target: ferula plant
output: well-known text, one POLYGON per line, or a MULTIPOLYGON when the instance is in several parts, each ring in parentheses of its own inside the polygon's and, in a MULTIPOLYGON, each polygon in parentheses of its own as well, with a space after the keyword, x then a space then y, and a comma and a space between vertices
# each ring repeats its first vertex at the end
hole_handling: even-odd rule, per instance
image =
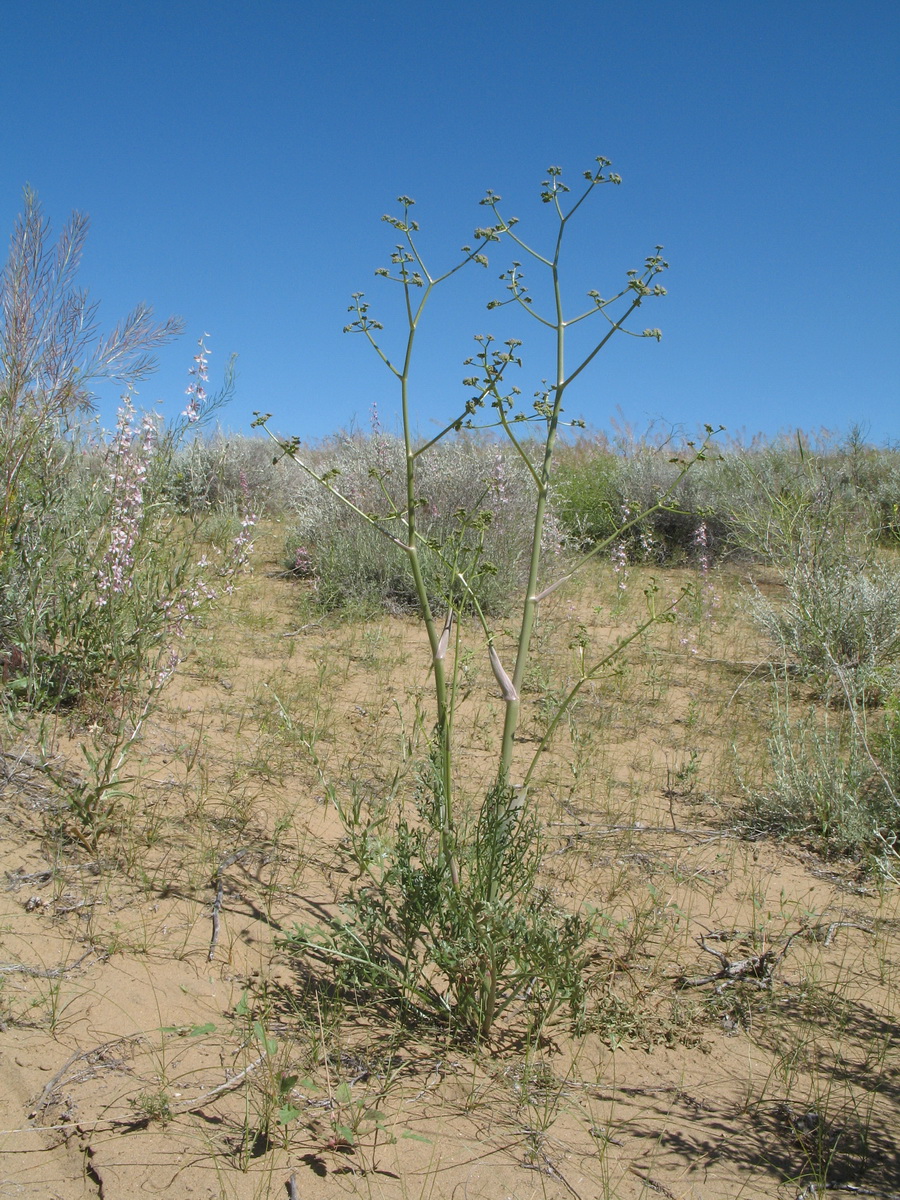
MULTIPOLYGON (((635 514, 581 559, 548 580, 542 570, 543 533, 552 497, 554 451, 563 426, 565 396, 615 335, 623 333, 658 341, 658 328, 631 329, 642 306, 666 294, 659 280, 667 265, 657 247, 608 299, 592 289, 573 316, 568 315, 561 280, 563 246, 571 221, 602 187, 622 182, 599 157, 574 200, 557 167, 550 168, 540 196, 554 217, 555 233, 546 252, 535 249, 520 235, 517 219, 502 216, 501 198, 490 190, 480 202, 489 218, 449 268, 436 273, 422 255, 411 198, 399 197, 400 215, 383 217, 398 237, 389 264, 375 273, 401 291, 405 330, 396 354, 388 350, 364 293, 354 293, 346 332, 363 336, 396 382, 400 401, 404 470, 399 486, 387 470, 373 472, 385 501, 379 512, 368 511, 341 487, 340 473, 311 466, 298 439, 279 442, 280 450, 406 557, 430 651, 435 707, 428 759, 421 769, 416 819, 400 818, 394 843, 386 852, 357 854, 364 878, 327 936, 298 929, 295 944, 335 964, 343 981, 399 1001, 417 1012, 441 1017, 456 1030, 486 1038, 503 1011, 525 1011, 531 1024, 540 1026, 562 1003, 577 1011, 584 998, 590 920, 558 911, 539 884, 540 826, 529 791, 539 758, 579 691, 648 626, 673 614, 657 610, 651 589, 647 619, 615 648, 584 656, 581 677, 552 713, 543 740, 527 762, 518 761, 516 735, 536 616, 544 599, 647 514, 635 514), (469 265, 488 267, 488 248, 507 241, 519 257, 501 275, 507 295, 488 304, 489 310, 511 306, 553 334, 555 358, 529 409, 520 408, 521 391, 508 378, 523 366, 519 338, 496 345, 492 337, 479 334, 463 385, 468 395, 451 421, 427 441, 417 437, 411 373, 417 336, 433 291, 469 265), (493 571, 483 549, 490 504, 455 514, 456 528, 440 542, 429 536, 421 487, 423 465, 439 445, 474 429, 500 439, 526 469, 533 491, 530 546, 520 599, 508 598, 518 629, 514 656, 502 662, 490 610, 482 603, 483 583, 493 571), (461 620, 475 620, 505 708, 493 782, 472 812, 454 738, 461 620), (521 261, 528 259, 550 277, 549 306, 542 310, 525 282, 521 261), (566 349, 574 325, 597 325, 595 336, 570 364, 566 349), (441 563, 445 580, 439 605, 425 580, 425 556, 441 563)), ((655 507, 663 508, 682 474, 655 507)))

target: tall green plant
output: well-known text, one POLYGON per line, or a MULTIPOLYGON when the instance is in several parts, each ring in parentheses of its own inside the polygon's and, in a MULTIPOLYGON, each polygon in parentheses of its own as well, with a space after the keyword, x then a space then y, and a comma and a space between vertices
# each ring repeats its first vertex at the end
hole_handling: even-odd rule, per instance
MULTIPOLYGON (((621 182, 601 157, 573 203, 556 166, 542 185, 541 198, 555 217, 556 233, 544 254, 521 239, 515 219, 500 214, 501 198, 490 191, 481 201, 492 222, 475 230, 473 242, 446 271, 433 272, 421 254, 411 198, 400 196, 401 215, 383 217, 398 237, 389 265, 375 273, 400 287, 406 330, 396 355, 387 350, 363 292, 353 295, 347 332, 363 335, 395 380, 399 391, 405 470, 400 504, 375 469, 386 504, 374 514, 341 488, 340 472, 317 469, 305 458, 298 439, 280 443, 282 452, 405 556, 430 646, 436 715, 429 763, 422 776, 419 820, 411 826, 402 820, 394 852, 386 864, 369 862, 369 883, 353 896, 352 917, 324 940, 303 935, 320 953, 369 978, 381 992, 397 989, 400 997, 487 1036, 499 1012, 525 993, 542 1020, 564 999, 578 1003, 587 924, 556 912, 536 883, 541 831, 527 794, 542 750, 585 683, 603 670, 624 645, 672 610, 657 611, 651 590, 647 620, 614 650, 585 661, 582 676, 552 714, 544 741, 524 768, 515 762, 516 735, 536 616, 542 601, 646 514, 634 516, 560 577, 547 583, 542 574, 543 534, 553 487, 553 459, 568 391, 617 333, 659 340, 659 329, 631 330, 626 326, 646 301, 666 294, 658 279, 667 267, 658 247, 609 299, 590 290, 587 304, 569 317, 561 283, 562 250, 571 221, 600 187, 621 182), (553 334, 555 350, 551 369, 529 412, 517 408, 520 390, 507 379, 521 365, 519 338, 496 347, 491 336, 479 335, 464 384, 470 394, 454 418, 426 442, 416 440, 411 377, 417 335, 433 291, 470 264, 488 267, 487 248, 506 240, 549 275, 551 300, 546 312, 534 303, 517 260, 502 275, 508 295, 487 308, 514 306, 553 334), (531 480, 534 495, 526 582, 518 603, 518 632, 512 664, 503 664, 480 592, 479 577, 490 570, 480 533, 488 516, 483 509, 458 514, 458 534, 437 544, 422 531, 420 477, 426 456, 457 432, 474 429, 491 430, 507 441, 531 480), (496 752, 496 775, 474 821, 462 821, 454 736, 456 686, 460 664, 459 617, 465 608, 475 614, 506 713, 496 752), (422 563, 426 554, 440 556, 450 581, 439 612, 433 604, 422 563), (566 356, 571 328, 589 321, 604 326, 572 366, 566 356)), ((690 465, 683 463, 673 488, 690 465)), ((672 488, 658 500, 664 506, 672 488)))

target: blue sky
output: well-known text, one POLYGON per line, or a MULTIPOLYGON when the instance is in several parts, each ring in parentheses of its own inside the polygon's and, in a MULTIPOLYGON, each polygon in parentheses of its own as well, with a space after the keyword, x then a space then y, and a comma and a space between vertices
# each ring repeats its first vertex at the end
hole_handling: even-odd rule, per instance
MULTIPOLYGON (((380 217, 402 192, 416 198, 422 248, 437 271, 486 216, 476 201, 492 187, 535 245, 546 246, 555 232, 537 195, 548 165, 559 164, 574 185, 597 154, 610 158, 624 186, 603 189, 572 231, 567 267, 572 311, 590 286, 606 295, 661 242, 666 247, 668 296, 641 313, 640 324, 662 327, 662 343, 622 338, 603 353, 570 396, 568 412, 603 430, 613 417, 640 430, 653 420, 693 430, 706 421, 749 433, 864 424, 873 440, 900 440, 900 361, 897 218, 900 213, 900 5, 799 0, 613 3, 608 0, 425 3, 196 0, 0 0, 0 32, 6 51, 0 81, 0 225, 10 232, 26 182, 34 186, 56 230, 74 208, 90 213, 91 229, 82 274, 108 326, 140 300, 186 319, 186 337, 162 353, 160 372, 142 386, 139 403, 180 410, 195 339, 208 330, 213 382, 231 351, 239 354, 237 396, 221 420, 231 430, 246 431, 254 410, 270 411, 279 430, 311 440, 354 422, 366 428, 373 401, 388 426, 399 408, 391 379, 359 337, 342 335, 350 293, 365 290, 391 349, 403 332, 395 289, 374 277, 394 242, 380 217)), ((528 397, 553 367, 527 319, 515 326, 484 311, 512 250, 494 247, 488 272, 472 269, 433 297, 412 379, 416 419, 425 434, 469 394, 460 386, 475 333, 523 337, 522 392, 528 397)), ((101 414, 111 424, 114 401, 105 394, 101 414)))

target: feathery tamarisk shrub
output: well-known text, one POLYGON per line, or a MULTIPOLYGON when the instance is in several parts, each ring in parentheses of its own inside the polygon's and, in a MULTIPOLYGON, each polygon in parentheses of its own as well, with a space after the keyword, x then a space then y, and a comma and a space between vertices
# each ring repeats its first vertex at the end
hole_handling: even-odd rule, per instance
POLYGON ((161 324, 154 323, 152 308, 140 304, 105 337, 98 332, 97 306, 75 283, 88 230, 88 219, 82 214, 74 213, 54 245, 50 239, 50 229, 34 190, 25 188, 23 212, 16 223, 0 281, 0 559, 4 555, 21 522, 24 503, 37 466, 47 461, 47 441, 70 427, 79 414, 92 409, 91 385, 99 380, 112 380, 130 388, 155 369, 153 351, 182 333, 181 319, 171 318, 161 324))
MULTIPOLYGON (((562 249, 571 220, 600 188, 621 182, 600 157, 574 202, 557 167, 551 168, 540 193, 556 224, 549 251, 539 252, 521 238, 516 219, 501 215, 501 198, 490 190, 481 202, 489 218, 448 269, 433 272, 419 247, 419 225, 411 216, 413 200, 400 196, 401 215, 384 217, 397 239, 388 265, 375 273, 400 289, 405 326, 396 354, 382 342, 383 327, 362 292, 353 295, 346 332, 362 335, 394 378, 399 391, 402 434, 387 463, 372 462, 367 474, 374 486, 364 496, 346 486, 339 465, 327 470, 304 454, 299 439, 279 442, 281 453, 292 459, 331 499, 389 550, 401 553, 429 644, 436 714, 429 755, 420 772, 417 816, 400 815, 392 848, 376 860, 360 851, 365 876, 349 897, 345 915, 324 935, 298 929, 293 944, 335 965, 344 984, 368 989, 476 1036, 486 1037, 503 1011, 516 1012, 538 1027, 563 1003, 577 1011, 584 1001, 589 919, 560 912, 538 883, 541 826, 528 794, 542 752, 583 686, 648 626, 671 615, 657 610, 652 588, 646 621, 614 647, 583 658, 582 677, 556 706, 537 750, 524 763, 516 750, 522 691, 539 605, 592 558, 608 550, 647 514, 628 515, 579 562, 549 580, 541 562, 553 484, 553 458, 568 392, 614 335, 627 332, 656 341, 659 329, 630 330, 629 325, 644 304, 665 294, 658 278, 667 267, 658 247, 607 299, 594 289, 570 317, 561 287, 562 249), (510 306, 553 332, 554 361, 530 408, 522 410, 512 376, 523 368, 520 338, 497 345, 491 335, 477 335, 463 383, 467 396, 451 420, 429 440, 416 439, 411 368, 419 326, 434 291, 465 267, 488 266, 487 250, 504 242, 548 274, 549 306, 535 303, 518 260, 502 273, 507 297, 489 303, 489 310, 510 306), (494 577, 485 531, 496 518, 489 488, 473 506, 455 513, 453 529, 435 533, 427 521, 426 465, 436 455, 452 453, 456 434, 487 429, 505 446, 502 462, 515 462, 530 485, 529 530, 518 603, 507 595, 505 608, 517 611, 518 632, 512 660, 503 662, 483 581, 494 577), (462 617, 475 619, 506 713, 496 752, 496 776, 473 815, 467 815, 454 734, 462 617), (566 356, 571 327, 592 322, 602 328, 571 365, 566 356)), ((675 487, 691 462, 683 462, 673 475, 675 487)), ((665 506, 671 487, 656 504, 665 506)))

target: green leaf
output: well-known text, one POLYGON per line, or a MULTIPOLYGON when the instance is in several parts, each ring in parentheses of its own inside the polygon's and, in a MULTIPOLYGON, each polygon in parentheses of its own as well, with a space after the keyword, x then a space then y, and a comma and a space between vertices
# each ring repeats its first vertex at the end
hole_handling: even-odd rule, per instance
POLYGON ((272 1054, 277 1050, 277 1041, 267 1035, 260 1021, 253 1021, 253 1033, 259 1043, 267 1053, 272 1054))

